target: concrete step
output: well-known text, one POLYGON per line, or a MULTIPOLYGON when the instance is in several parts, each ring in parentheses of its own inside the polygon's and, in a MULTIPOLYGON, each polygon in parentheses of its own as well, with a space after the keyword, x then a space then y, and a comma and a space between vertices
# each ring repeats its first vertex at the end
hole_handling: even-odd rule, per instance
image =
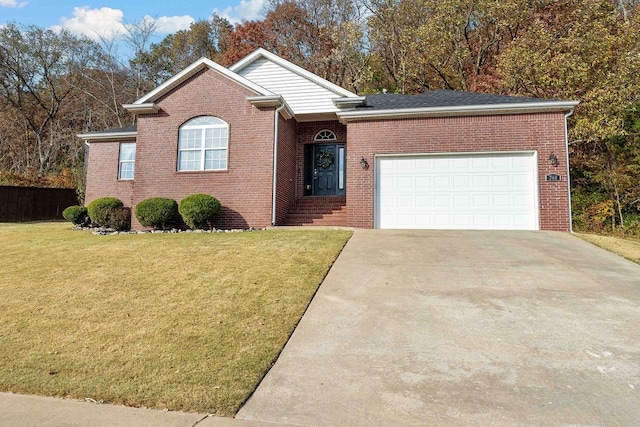
POLYGON ((283 225, 328 225, 345 226, 347 221, 346 212, 343 208, 346 204, 346 197, 305 197, 298 199, 287 215, 283 225))

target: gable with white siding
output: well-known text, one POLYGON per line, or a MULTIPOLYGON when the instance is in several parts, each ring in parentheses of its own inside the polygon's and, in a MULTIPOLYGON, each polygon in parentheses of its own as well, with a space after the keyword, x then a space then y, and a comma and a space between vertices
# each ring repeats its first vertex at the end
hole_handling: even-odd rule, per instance
POLYGON ((262 57, 236 72, 241 76, 270 91, 283 97, 295 115, 327 113, 334 113, 339 111, 333 103, 332 99, 344 96, 308 79, 293 71, 262 57))

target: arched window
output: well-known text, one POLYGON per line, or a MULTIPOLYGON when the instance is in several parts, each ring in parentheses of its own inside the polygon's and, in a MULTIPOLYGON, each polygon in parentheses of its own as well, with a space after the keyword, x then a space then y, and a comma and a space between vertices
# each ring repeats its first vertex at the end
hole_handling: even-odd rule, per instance
POLYGON ((188 121, 181 126, 179 132, 178 157, 178 171, 227 170, 228 146, 228 124, 224 121, 215 117, 209 116, 201 116, 188 121))
POLYGON ((316 135, 315 134, 314 141, 319 142, 333 142, 337 140, 335 133, 329 130, 320 130, 316 135))

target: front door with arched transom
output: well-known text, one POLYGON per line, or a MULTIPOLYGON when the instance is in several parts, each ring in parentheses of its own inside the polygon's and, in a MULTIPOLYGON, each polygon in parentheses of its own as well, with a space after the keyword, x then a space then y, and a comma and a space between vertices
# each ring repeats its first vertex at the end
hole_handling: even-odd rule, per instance
POLYGON ((324 143, 320 144, 307 145, 305 148, 306 181, 305 194, 319 196, 345 195, 346 180, 345 165, 345 143, 324 143))
POLYGON ((341 196, 345 195, 346 179, 346 148, 345 143, 338 142, 336 133, 328 129, 324 129, 317 132, 313 140, 315 144, 309 144, 305 145, 304 157, 305 166, 304 170, 305 182, 304 195, 321 196, 341 196))
POLYGON ((314 147, 314 167, 313 194, 325 196, 328 195, 340 195, 344 194, 344 183, 343 179, 344 171, 344 144, 316 144, 314 147))

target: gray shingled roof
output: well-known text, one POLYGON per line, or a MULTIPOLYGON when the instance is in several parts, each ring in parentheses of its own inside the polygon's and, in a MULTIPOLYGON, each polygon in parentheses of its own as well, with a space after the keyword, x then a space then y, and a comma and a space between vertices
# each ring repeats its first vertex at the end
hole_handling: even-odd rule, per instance
POLYGON ((97 131, 91 132, 88 134, 107 134, 111 133, 116 134, 122 133, 137 132, 137 125, 135 124, 133 125, 126 126, 124 127, 112 128, 100 131, 97 131))
POLYGON ((367 95, 365 101, 365 105, 356 109, 379 110, 386 110, 420 108, 455 107, 466 106, 512 104, 535 103, 547 101, 543 99, 489 94, 447 90, 436 90, 416 95, 384 94, 367 95))

